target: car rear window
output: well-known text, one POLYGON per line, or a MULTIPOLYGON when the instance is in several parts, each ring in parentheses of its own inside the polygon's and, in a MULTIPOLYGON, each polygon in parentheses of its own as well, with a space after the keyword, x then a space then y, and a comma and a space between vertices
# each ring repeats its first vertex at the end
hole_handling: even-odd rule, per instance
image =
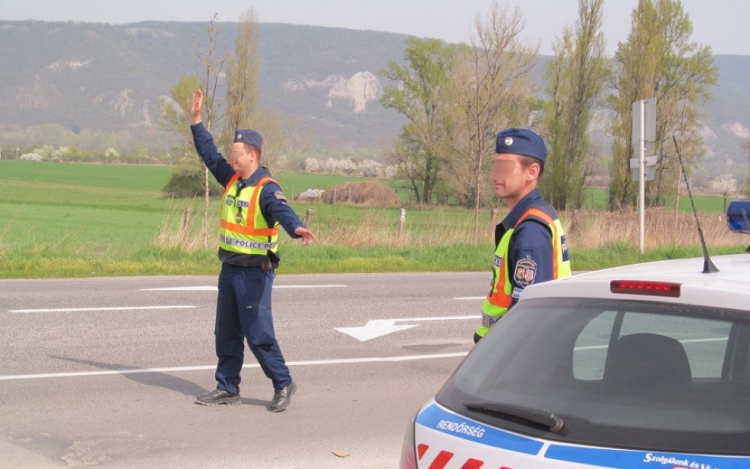
POLYGON ((581 299, 539 299, 519 302, 480 342, 438 394, 435 400, 456 412, 501 428, 564 442, 637 449, 743 455, 750 455, 750 351, 750 312, 633 301, 596 301, 581 299), (553 414, 563 420, 565 426, 557 432, 512 413, 476 411, 478 403, 536 410, 553 414))

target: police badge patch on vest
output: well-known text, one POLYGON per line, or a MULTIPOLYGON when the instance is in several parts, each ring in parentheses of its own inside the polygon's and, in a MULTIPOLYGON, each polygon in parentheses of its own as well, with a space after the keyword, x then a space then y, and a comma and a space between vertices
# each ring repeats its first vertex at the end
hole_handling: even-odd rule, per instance
POLYGON ((526 258, 518 261, 515 266, 514 279, 519 286, 526 287, 533 283, 537 269, 537 263, 530 258, 526 258))

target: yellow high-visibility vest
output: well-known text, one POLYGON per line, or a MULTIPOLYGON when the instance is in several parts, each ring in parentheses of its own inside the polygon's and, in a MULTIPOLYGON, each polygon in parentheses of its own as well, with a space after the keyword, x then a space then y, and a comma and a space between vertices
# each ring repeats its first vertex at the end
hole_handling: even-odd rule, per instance
POLYGON ((276 181, 269 177, 265 177, 259 180, 255 186, 246 186, 239 190, 236 183, 241 176, 237 173, 226 186, 223 198, 223 205, 221 217, 220 246, 224 250, 241 254, 256 255, 267 255, 267 251, 278 252, 278 221, 273 227, 269 227, 260 207, 260 193, 264 184, 276 181))
POLYGON ((507 263, 511 238, 514 231, 523 221, 529 218, 538 220, 546 224, 552 233, 553 255, 553 278, 557 279, 571 276, 572 272, 569 259, 567 255, 567 247, 563 227, 554 210, 551 206, 529 208, 519 219, 515 225, 504 233, 497 246, 495 253, 495 259, 493 267, 493 281, 489 295, 484 301, 482 308, 482 325, 477 329, 476 333, 479 337, 483 337, 495 323, 508 311, 513 299, 512 294, 513 288, 507 263))

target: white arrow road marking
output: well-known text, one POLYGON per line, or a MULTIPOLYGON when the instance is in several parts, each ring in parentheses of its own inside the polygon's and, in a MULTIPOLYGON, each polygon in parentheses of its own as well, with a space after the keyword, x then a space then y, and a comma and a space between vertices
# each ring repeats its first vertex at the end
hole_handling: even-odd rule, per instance
POLYGON ((369 320, 365 326, 359 327, 352 327, 334 328, 338 331, 351 336, 356 339, 363 342, 371 339, 418 326, 416 325, 408 325, 398 326, 394 324, 398 322, 441 321, 448 320, 477 319, 482 316, 448 316, 444 317, 432 317, 412 318, 373 320, 369 320))
MULTIPOLYGON (((140 289, 140 291, 216 291, 219 289, 215 286, 193 286, 189 287, 181 287, 159 288, 140 289)), ((275 285, 272 289, 282 289, 305 288, 338 288, 347 287, 347 285, 337 285, 275 285)))
POLYGON ((34 313, 57 312, 75 312, 98 311, 120 311, 143 310, 177 309, 193 309, 197 306, 187 305, 176 305, 174 306, 155 306, 133 307, 101 307, 79 308, 49 309, 29 309, 9 310, 9 313, 34 313))

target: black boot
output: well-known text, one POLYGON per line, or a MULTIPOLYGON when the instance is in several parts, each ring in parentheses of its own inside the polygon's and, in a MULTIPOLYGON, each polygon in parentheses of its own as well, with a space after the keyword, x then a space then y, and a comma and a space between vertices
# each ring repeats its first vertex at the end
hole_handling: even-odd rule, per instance
POLYGON ((275 391, 270 407, 271 412, 280 412, 285 410, 288 405, 291 401, 292 395, 297 391, 297 385, 292 381, 290 384, 281 389, 275 391))

